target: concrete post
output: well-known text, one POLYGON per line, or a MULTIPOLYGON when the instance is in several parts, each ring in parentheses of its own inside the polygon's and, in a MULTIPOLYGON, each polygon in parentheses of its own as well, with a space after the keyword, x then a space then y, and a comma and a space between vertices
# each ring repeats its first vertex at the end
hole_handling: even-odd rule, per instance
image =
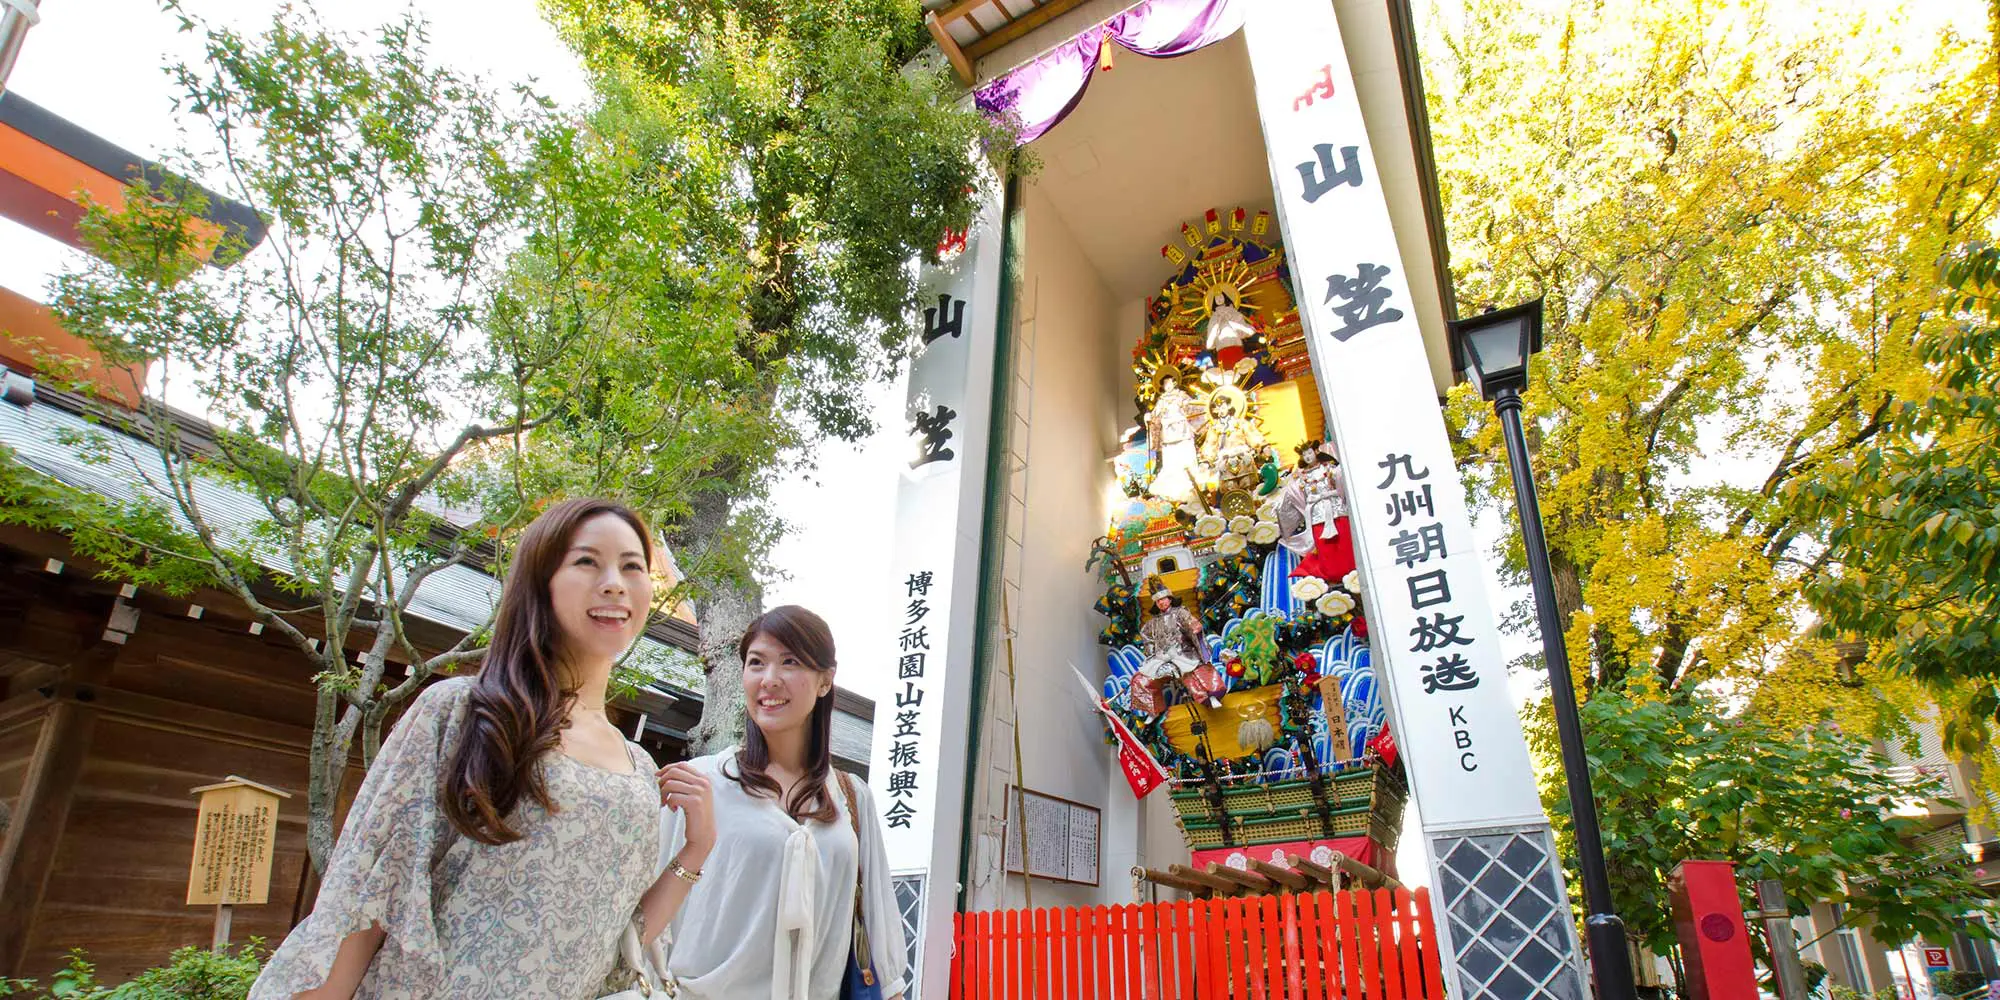
POLYGON ((1755 884, 1760 907, 1758 914, 1763 921, 1772 963, 1775 972, 1780 1000, 1806 1000, 1808 993, 1782 882, 1774 879, 1764 879, 1755 884))

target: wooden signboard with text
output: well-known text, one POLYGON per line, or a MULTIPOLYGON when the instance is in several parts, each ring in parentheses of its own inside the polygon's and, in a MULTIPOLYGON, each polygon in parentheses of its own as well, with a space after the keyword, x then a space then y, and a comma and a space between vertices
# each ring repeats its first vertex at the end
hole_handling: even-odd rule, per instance
POLYGON ((1004 856, 1006 872, 1016 874, 1022 873, 1021 847, 1024 839, 1027 846, 1027 874, 1038 879, 1095 886, 1099 884, 1098 866, 1101 849, 1101 812, 1095 807, 1011 785, 1007 787, 1004 856), (1015 804, 1025 797, 1025 830, 1015 825, 1015 804))
POLYGON ((222 782, 190 790, 200 796, 196 833, 186 901, 188 905, 265 904, 268 900, 279 803, 288 793, 232 775, 222 782))

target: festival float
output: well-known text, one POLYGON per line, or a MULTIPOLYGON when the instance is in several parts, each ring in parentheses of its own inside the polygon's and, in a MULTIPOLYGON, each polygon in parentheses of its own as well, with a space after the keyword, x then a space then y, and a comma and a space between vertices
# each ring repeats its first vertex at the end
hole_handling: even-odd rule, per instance
MULTIPOLYGON (((1011 125, 1039 170, 987 184, 972 222, 920 264, 887 572, 869 575, 879 614, 862 647, 895 671, 878 709, 870 771, 922 998, 1021 995, 992 985, 1002 966, 1037 972, 1088 941, 1161 945, 1107 975, 1165 969, 1164 942, 1199 949, 1217 975, 1246 967, 1188 912, 1271 914, 1328 899, 1375 906, 1402 881, 1435 912, 1391 936, 1420 944, 1457 996, 1572 999, 1586 995, 1561 867, 1508 686, 1506 664, 1439 399, 1455 383, 1448 262, 1408 6, 1356 0, 1156 0, 1023 6, 937 0, 929 25, 977 107, 1011 125), (1412 821, 1401 873, 1396 859, 1407 803, 1412 821)), ((1326 944, 1328 923, 1270 917, 1280 946, 1326 944)), ((1344 979, 1341 995, 1411 995, 1344 979)), ((1304 975, 1275 947, 1267 973, 1304 975)))
POLYGON ((1194 872, 1215 864, 1241 871, 1303 858, 1319 866, 1391 876, 1407 788, 1370 659, 1364 588, 1357 570, 1341 458, 1328 441, 1286 261, 1268 212, 1211 210, 1160 252, 1175 270, 1148 302, 1144 330, 1132 350, 1134 423, 1114 464, 1125 501, 1089 559, 1105 586, 1098 602, 1109 669, 1101 689, 1114 738, 1136 739, 1164 771, 1194 872))

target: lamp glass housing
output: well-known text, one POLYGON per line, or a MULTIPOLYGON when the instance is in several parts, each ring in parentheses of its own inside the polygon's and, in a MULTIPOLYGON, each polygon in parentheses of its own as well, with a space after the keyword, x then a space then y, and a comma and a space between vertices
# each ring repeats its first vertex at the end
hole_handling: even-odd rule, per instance
POLYGON ((1529 358, 1541 347, 1541 299, 1520 305, 1465 318, 1451 324, 1452 337, 1460 365, 1484 398, 1492 400, 1504 389, 1522 390, 1526 385, 1529 358))

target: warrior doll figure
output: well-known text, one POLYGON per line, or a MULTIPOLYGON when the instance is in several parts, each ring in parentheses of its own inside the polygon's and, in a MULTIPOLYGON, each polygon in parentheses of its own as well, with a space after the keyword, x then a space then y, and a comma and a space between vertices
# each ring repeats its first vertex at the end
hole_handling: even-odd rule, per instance
POLYGON ((1223 690, 1222 676, 1208 660, 1201 623, 1157 576, 1147 581, 1147 592, 1157 612, 1142 625, 1140 632, 1141 647, 1145 657, 1134 680, 1131 701, 1134 708, 1147 715, 1156 715, 1165 708, 1165 687, 1170 680, 1178 678, 1192 697, 1213 707, 1220 707, 1223 690))

